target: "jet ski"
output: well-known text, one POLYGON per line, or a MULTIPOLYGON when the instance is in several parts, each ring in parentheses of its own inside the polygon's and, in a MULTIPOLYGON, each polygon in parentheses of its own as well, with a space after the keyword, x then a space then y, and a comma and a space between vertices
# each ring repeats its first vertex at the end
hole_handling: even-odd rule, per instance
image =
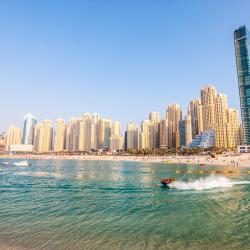
POLYGON ((170 187, 169 185, 175 181, 175 179, 171 177, 170 178, 166 178, 161 180, 161 184, 165 186, 170 187))

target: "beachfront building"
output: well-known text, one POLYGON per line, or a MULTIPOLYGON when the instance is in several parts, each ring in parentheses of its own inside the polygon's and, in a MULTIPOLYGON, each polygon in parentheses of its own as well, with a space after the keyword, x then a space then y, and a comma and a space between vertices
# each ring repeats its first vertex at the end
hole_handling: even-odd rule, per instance
POLYGON ((203 129, 204 131, 212 129, 215 129, 215 102, 217 94, 216 88, 213 86, 211 86, 207 85, 209 86, 204 86, 201 90, 201 101, 202 107, 203 125, 203 129))
POLYGON ((0 153, 3 152, 7 151, 6 150, 6 134, 5 133, 1 133, 0 136, 0 153))
POLYGON ((40 153, 46 153, 52 150, 53 134, 52 122, 49 120, 44 120, 42 123, 35 125, 34 130, 34 151, 40 153))
POLYGON ((41 124, 36 124, 34 127, 34 133, 33 144, 33 148, 34 152, 38 152, 39 144, 39 135, 41 124))
POLYGON ((21 144, 22 142, 22 129, 14 126, 12 126, 8 129, 6 137, 6 151, 8 151, 10 146, 10 145, 14 145, 21 144))
POLYGON ((179 139, 180 147, 186 146, 186 131, 185 120, 181 120, 179 123, 179 139))
POLYGON ((215 145, 215 131, 213 130, 206 130, 208 131, 203 132, 195 137, 192 142, 189 146, 191 148, 202 148, 206 149, 207 148, 214 147, 215 145))
MULTIPOLYGON (((141 122, 141 126, 140 143, 141 149, 148 149, 152 147, 151 140, 150 131, 151 133, 151 124, 150 120, 144 120, 141 122)), ((153 129, 152 132, 154 132, 153 129)))
POLYGON ((196 135, 200 134, 203 130, 203 124, 202 107, 201 100, 199 99, 194 99, 190 101, 189 107, 191 119, 192 129, 192 139, 195 138, 196 135))
POLYGON ((238 112, 236 109, 230 108, 227 111, 227 122, 226 126, 227 132, 227 142, 228 148, 235 148, 243 143, 242 136, 241 137, 242 130, 240 125, 238 112))
POLYGON ((137 124, 131 122, 127 124, 126 139, 126 149, 139 149, 139 132, 137 124))
POLYGON ((98 149, 103 149, 108 150, 110 147, 110 140, 112 125, 112 120, 110 119, 101 118, 99 121, 99 125, 98 142, 98 149))
POLYGON ((66 125, 63 119, 57 119, 56 121, 56 125, 54 137, 54 143, 53 147, 55 152, 59 152, 65 150, 66 146, 66 125))
POLYGON ((99 126, 99 122, 100 118, 99 114, 95 113, 93 113, 92 116, 91 133, 91 149, 94 150, 98 150, 98 140, 99 126))
POLYGON ((160 116, 159 112, 151 112, 149 113, 150 129, 150 148, 158 148, 159 144, 159 128, 160 116))
POLYGON ((249 52, 250 38, 249 33, 245 26, 242 26, 234 31, 234 41, 236 61, 237 68, 238 82, 239 91, 242 122, 244 134, 244 143, 250 146, 250 69, 249 52))
POLYGON ((114 122, 112 126, 110 140, 110 149, 113 151, 118 151, 123 149, 123 138, 121 132, 121 126, 120 122, 114 122))
POLYGON ((71 152, 76 151, 78 151, 79 145, 79 127, 80 119, 78 118, 71 118, 68 123, 66 127, 66 150, 71 152))
POLYGON ((61 151, 62 148, 67 151, 72 152, 76 152, 80 151, 87 152, 96 151, 100 149, 108 150, 112 147, 115 150, 121 150, 123 147, 123 138, 121 135, 120 127, 120 123, 116 122, 113 125, 111 120, 109 119, 100 118, 99 114, 84 113, 82 117, 78 118, 71 118, 66 126, 64 121, 60 119, 57 121, 56 126, 55 136, 54 143, 54 151, 61 151), (111 138, 113 143, 111 146, 111 138), (113 128, 113 134, 111 133, 113 128))
POLYGON ((215 101, 215 123, 216 141, 216 145, 217 147, 221 147, 228 148, 227 141, 227 136, 228 138, 227 131, 227 113, 228 107, 227 100, 227 96, 222 94, 218 94, 215 101))
POLYGON ((89 113, 84 113, 81 120, 79 120, 79 137, 78 150, 81 151, 89 152, 91 149, 91 138, 92 132, 91 134, 92 126, 92 115, 89 113))
POLYGON ((174 147, 177 148, 180 146, 179 135, 179 123, 182 119, 182 112, 181 107, 177 104, 172 104, 174 105, 169 105, 166 112, 166 118, 168 122, 168 144, 170 147, 174 147))
POLYGON ((206 86, 201 89, 201 96, 203 123, 203 130, 207 131, 208 130, 215 130, 215 136, 216 140, 214 145, 221 148, 229 148, 236 147, 240 142, 240 134, 241 132, 240 125, 237 115, 237 114, 230 116, 228 112, 230 112, 228 106, 227 96, 223 94, 217 94, 217 89, 213 86, 206 86), (238 120, 237 122, 234 119, 238 120), (237 129, 234 127, 237 126, 237 129))
POLYGON ((189 146, 189 145, 192 141, 192 125, 190 111, 189 109, 188 112, 185 118, 185 120, 181 120, 179 123, 179 137, 180 147, 189 146))
POLYGON ((159 147, 162 148, 167 148, 168 146, 168 123, 167 119, 162 119, 159 124, 159 147))
POLYGON ((185 145, 188 146, 189 146, 189 145, 192 141, 192 124, 190 110, 188 110, 188 112, 185 118, 185 145))
POLYGON ((37 121, 35 117, 32 115, 33 114, 27 113, 24 118, 24 122, 23 133, 22 143, 26 145, 33 145, 34 133, 34 127, 37 123, 37 121))
POLYGON ((87 150, 86 149, 86 137, 85 139, 86 135, 85 122, 83 121, 79 121, 79 135, 78 150, 81 151, 89 151, 87 150))

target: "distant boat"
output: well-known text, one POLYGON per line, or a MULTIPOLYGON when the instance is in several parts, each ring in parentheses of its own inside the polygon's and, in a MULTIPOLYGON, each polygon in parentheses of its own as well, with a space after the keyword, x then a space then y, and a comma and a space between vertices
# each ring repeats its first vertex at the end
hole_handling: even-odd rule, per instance
POLYGON ((2 164, 7 165, 10 163, 7 161, 3 161, 2 164))
POLYGON ((204 163, 199 164, 201 167, 205 167, 207 165, 204 163))
POLYGON ((30 166, 31 164, 26 161, 21 161, 19 162, 15 162, 14 165, 17 166, 30 166))

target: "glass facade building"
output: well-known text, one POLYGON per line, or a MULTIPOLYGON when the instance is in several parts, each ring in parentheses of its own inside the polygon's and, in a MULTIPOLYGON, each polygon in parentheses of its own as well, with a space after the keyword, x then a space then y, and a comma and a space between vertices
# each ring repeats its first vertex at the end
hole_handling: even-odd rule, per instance
POLYGON ((182 146, 186 146, 186 131, 185 124, 185 120, 181 120, 179 123, 179 138, 181 148, 182 146))
POLYGON ((244 135, 244 143, 250 146, 250 74, 249 51, 249 33, 245 26, 242 26, 234 31, 234 41, 236 61, 238 80, 239 91, 242 122, 244 135))
POLYGON ((207 148, 214 147, 215 145, 215 131, 213 130, 208 130, 198 135, 193 139, 192 143, 190 143, 189 147, 192 148, 202 148, 206 149, 207 148))
POLYGON ((25 115, 24 120, 23 137, 22 143, 27 145, 28 144, 32 144, 33 146, 34 129, 34 127, 37 123, 37 121, 33 115, 28 113, 28 114, 25 115))

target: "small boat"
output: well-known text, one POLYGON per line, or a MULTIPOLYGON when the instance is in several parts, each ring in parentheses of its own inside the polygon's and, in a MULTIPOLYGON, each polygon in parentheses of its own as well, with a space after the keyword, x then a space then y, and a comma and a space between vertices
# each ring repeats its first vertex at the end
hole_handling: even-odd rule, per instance
POLYGON ((21 161, 19 162, 15 162, 14 165, 17 166, 31 166, 31 164, 26 161, 21 161))
POLYGON ((199 164, 201 167, 205 167, 207 165, 205 163, 201 163, 199 164))
POLYGON ((175 181, 175 179, 174 179, 170 177, 171 178, 166 178, 161 180, 161 184, 165 186, 170 187, 169 185, 175 181))
POLYGON ((7 165, 10 163, 7 161, 3 161, 2 164, 7 165))

